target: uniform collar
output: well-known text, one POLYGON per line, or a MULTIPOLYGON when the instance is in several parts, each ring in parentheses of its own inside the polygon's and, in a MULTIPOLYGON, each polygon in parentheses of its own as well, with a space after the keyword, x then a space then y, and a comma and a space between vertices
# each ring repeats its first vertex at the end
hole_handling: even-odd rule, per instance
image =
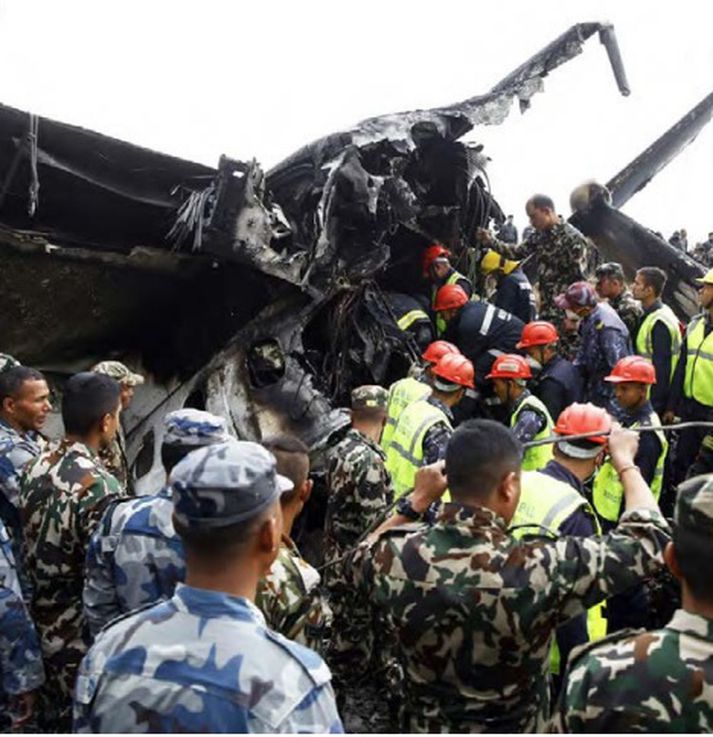
POLYGON ((451 423, 454 419, 453 414, 450 408, 438 399, 431 395, 425 400, 430 404, 443 412, 451 423))
POLYGON ((27 431, 23 432, 19 431, 6 421, 0 419, 0 436, 3 435, 14 439, 30 441, 37 444, 39 440, 39 434, 33 431, 27 431))
POLYGON ((478 505, 467 506, 454 502, 449 502, 441 505, 436 518, 436 524, 447 525, 465 525, 472 529, 496 528, 506 532, 507 526, 503 518, 488 508, 478 505))
POLYGON ((713 620, 700 615, 689 612, 683 609, 680 609, 675 612, 673 617, 666 628, 685 634, 704 639, 713 643, 713 620))
POLYGON ((653 407, 648 399, 642 406, 641 408, 632 413, 628 412, 625 413, 625 421, 627 427, 636 422, 647 419, 653 414, 653 407))
POLYGON ((523 393, 518 397, 512 405, 512 409, 511 413, 515 413, 520 406, 532 393, 526 388, 523 393))
POLYGON ((172 600, 178 610, 206 619, 219 617, 223 617, 255 623, 262 626, 266 626, 263 614, 251 601, 244 597, 234 596, 226 593, 192 587, 182 583, 177 583, 172 600))
POLYGON ((347 435, 351 434, 355 439, 367 445, 371 449, 379 454, 385 458, 385 455, 381 446, 370 438, 360 431, 352 427, 351 426, 347 433, 347 435))
POLYGON ((56 451, 63 455, 74 453, 87 457, 94 461, 98 461, 98 457, 94 450, 84 443, 80 441, 69 441, 67 438, 63 438, 60 442, 56 451))
POLYGON ((568 469, 554 459, 549 461, 545 467, 540 472, 556 480, 561 481, 579 492, 580 494, 585 495, 585 487, 578 477, 568 469))
POLYGON ((663 304, 661 299, 657 299, 649 308, 644 308, 642 313, 646 316, 662 308, 663 304))

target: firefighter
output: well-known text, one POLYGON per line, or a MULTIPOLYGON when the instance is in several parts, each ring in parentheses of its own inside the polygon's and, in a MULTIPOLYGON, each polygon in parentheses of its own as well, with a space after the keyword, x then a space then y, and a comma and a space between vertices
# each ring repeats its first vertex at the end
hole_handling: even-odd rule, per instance
MULTIPOLYGON (((520 442, 524 443, 550 436, 554 423, 545 405, 528 390, 526 382, 532 378, 532 372, 524 357, 514 354, 503 354, 496 358, 486 379, 492 380, 495 393, 509 411, 509 425, 520 442)), ((552 457, 552 445, 542 445, 526 449, 523 457, 522 470, 538 470, 544 467, 552 457)))
POLYGON ((482 273, 487 276, 492 274, 496 278, 497 288, 495 293, 490 301, 496 306, 514 315, 526 323, 537 319, 534 295, 530 281, 520 266, 520 262, 507 259, 493 250, 487 250, 481 260, 480 265, 482 273))
POLYGON ((434 340, 434 327, 428 312, 428 303, 427 298, 421 295, 417 296, 395 292, 390 292, 385 295, 394 314, 398 327, 404 332, 410 333, 414 338, 420 350, 424 350, 428 344, 434 340))
MULTIPOLYGON (((472 297, 473 289, 470 280, 452 267, 450 262, 451 252, 441 244, 435 243, 426 249, 422 257, 423 274, 431 283, 431 309, 435 312, 436 295, 441 287, 445 285, 457 285, 463 290, 468 298, 472 297)), ((437 313, 435 321, 437 337, 441 337, 446 329, 445 323, 437 313)))

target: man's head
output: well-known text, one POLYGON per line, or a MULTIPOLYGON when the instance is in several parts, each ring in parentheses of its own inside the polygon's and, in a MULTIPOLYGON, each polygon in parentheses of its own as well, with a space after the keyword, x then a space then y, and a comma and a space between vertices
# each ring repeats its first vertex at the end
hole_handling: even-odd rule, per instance
POLYGON ((711 269, 700 279, 696 279, 699 291, 699 302, 702 308, 711 312, 713 312, 713 269, 711 269))
POLYGON ((208 412, 190 408, 185 408, 168 413, 164 418, 164 432, 161 448, 161 455, 162 463, 167 474, 190 452, 204 446, 226 441, 230 438, 225 420, 221 417, 208 412))
POLYGON ((673 573, 682 583, 684 594, 684 607, 697 604, 713 606, 713 578, 708 567, 713 556, 713 473, 692 478, 682 483, 678 488, 674 520, 672 543, 667 546, 664 555, 667 564, 673 573), (686 601, 691 598, 695 601, 686 601))
POLYGON ((118 381, 121 386, 121 396, 122 410, 127 409, 133 399, 135 385, 136 386, 144 383, 144 377, 140 374, 132 372, 129 368, 122 363, 117 361, 104 361, 95 365, 91 370, 92 372, 111 377, 118 381))
POLYGON ((516 344, 516 348, 520 350, 524 350, 530 358, 537 362, 541 367, 548 363, 557 353, 557 345, 559 341, 559 336, 556 328, 552 323, 544 321, 534 321, 524 326, 520 341, 516 344))
POLYGON ((559 221, 553 201, 550 197, 542 194, 535 194, 526 202, 526 213, 533 228, 538 231, 548 230, 559 221))
POLYGON ((451 265, 449 259, 451 255, 450 251, 440 244, 436 243, 427 248, 423 254, 422 259, 422 267, 424 276, 428 277, 432 281, 439 282, 446 278, 451 269, 451 265))
POLYGON ((18 365, 0 372, 0 417, 18 431, 22 432, 37 431, 41 430, 51 409, 48 387, 43 375, 35 369, 18 365))
POLYGON ((66 435, 73 436, 98 447, 104 447, 114 439, 119 426, 119 415, 121 410, 120 397, 120 385, 116 380, 108 376, 89 372, 81 372, 71 377, 65 385, 62 400, 62 417, 66 435))
POLYGON ((354 389, 351 394, 351 410, 352 426, 377 441, 386 422, 388 399, 388 390, 378 385, 364 385, 354 389))
POLYGON ((637 271, 632 286, 632 293, 635 299, 640 301, 647 306, 653 304, 662 295, 667 279, 667 275, 663 270, 657 267, 643 267, 637 271))
POLYGON ((449 407, 454 407, 461 401, 467 388, 474 389, 474 366, 464 355, 451 353, 446 355, 432 368, 433 385, 433 395, 449 407))
POLYGON ((173 468, 169 479, 174 505, 173 525, 185 545, 189 572, 193 566, 218 576, 226 566, 241 560, 257 575, 264 574, 275 559, 282 531, 281 495, 293 489, 292 481, 276 473, 276 459, 271 453, 256 443, 231 439, 192 451, 173 468))
POLYGON ((441 340, 436 340, 429 344, 424 351, 421 357, 426 364, 425 373, 429 380, 433 379, 432 369, 440 360, 444 356, 449 353, 460 354, 459 349, 453 344, 447 341, 441 340))
POLYGON ((562 438, 554 447, 554 455, 556 460, 575 474, 580 480, 584 481, 591 477, 596 469, 603 462, 607 446, 607 435, 612 429, 612 419, 605 410, 590 403, 583 404, 575 403, 565 409, 559 416, 553 431, 562 438), (602 434, 586 439, 573 440, 573 436, 597 432, 602 434))
POLYGON ((624 273, 621 264, 614 262, 610 262, 599 265, 596 269, 595 273, 596 283, 596 291, 600 298, 607 298, 612 299, 617 297, 621 294, 625 287, 624 273))
POLYGON ((469 301, 466 292, 458 285, 447 284, 438 289, 434 305, 434 310, 448 323, 457 316, 464 305, 469 301))
POLYGON ((281 497, 281 502, 286 534, 290 535, 292 523, 302 510, 309 499, 314 484, 309 478, 310 464, 308 447, 296 437, 284 434, 269 437, 263 440, 262 445, 275 456, 277 473, 289 479, 293 485, 293 490, 284 493, 281 497))
POLYGON ((556 306, 565 311, 569 317, 586 318, 597 306, 598 302, 596 292, 593 286, 587 282, 583 281, 579 281, 570 285, 564 293, 556 296, 555 301, 556 306))
POLYGON ((494 392, 501 402, 507 406, 512 404, 525 392, 527 380, 533 377, 529 364, 522 356, 515 354, 502 354, 496 358, 486 379, 492 380, 494 392))
POLYGON ((709 241, 713 241, 713 231, 708 233, 708 239, 709 241))
POLYGON ((507 215, 507 222, 511 224, 513 221, 514 217, 511 213, 510 215, 507 215))
POLYGON ((632 412, 642 407, 648 399, 651 385, 656 384, 656 375, 654 366, 649 360, 641 356, 633 355, 620 359, 614 367, 612 371, 604 380, 614 385, 614 393, 618 403, 624 410, 632 412))
POLYGON ((516 509, 520 493, 520 473, 522 458, 522 446, 509 429, 499 423, 489 420, 470 420, 458 426, 448 444, 446 454, 446 473, 452 501, 468 506, 476 505, 486 507, 502 517, 509 523, 516 509))

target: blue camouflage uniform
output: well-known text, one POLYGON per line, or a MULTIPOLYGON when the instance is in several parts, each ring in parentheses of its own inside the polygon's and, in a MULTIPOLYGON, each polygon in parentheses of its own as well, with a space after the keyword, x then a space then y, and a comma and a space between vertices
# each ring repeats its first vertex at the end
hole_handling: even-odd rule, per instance
MULTIPOLYGON (((259 732, 322 733, 343 731, 332 689, 329 669, 317 654, 269 630, 261 613, 249 599, 223 592, 178 584, 172 598, 123 617, 101 632, 82 663, 75 691, 74 728, 76 732, 259 732)), ((280 495, 294 488, 289 480, 277 474, 274 456, 257 444, 230 439, 190 452, 171 472, 170 483, 177 526, 206 533, 250 522, 277 504, 280 495)))
POLYGON ((4 524, 0 520, 0 674, 2 678, 2 686, 0 690, 0 727, 7 728, 10 724, 4 720, 8 697, 34 690, 43 684, 45 677, 39 640, 34 626, 23 600, 10 538, 4 524))

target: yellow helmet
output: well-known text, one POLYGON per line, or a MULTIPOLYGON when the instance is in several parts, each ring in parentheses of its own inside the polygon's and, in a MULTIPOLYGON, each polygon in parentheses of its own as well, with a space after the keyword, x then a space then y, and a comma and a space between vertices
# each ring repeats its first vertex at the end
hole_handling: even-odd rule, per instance
POLYGON ((498 269, 502 269, 506 275, 508 274, 519 265, 519 261, 514 261, 506 259, 505 257, 491 249, 489 249, 484 255, 481 260, 480 267, 483 273, 487 275, 498 269))
POLYGON ((709 284, 713 285, 713 267, 701 278, 694 279, 699 285, 709 284))

